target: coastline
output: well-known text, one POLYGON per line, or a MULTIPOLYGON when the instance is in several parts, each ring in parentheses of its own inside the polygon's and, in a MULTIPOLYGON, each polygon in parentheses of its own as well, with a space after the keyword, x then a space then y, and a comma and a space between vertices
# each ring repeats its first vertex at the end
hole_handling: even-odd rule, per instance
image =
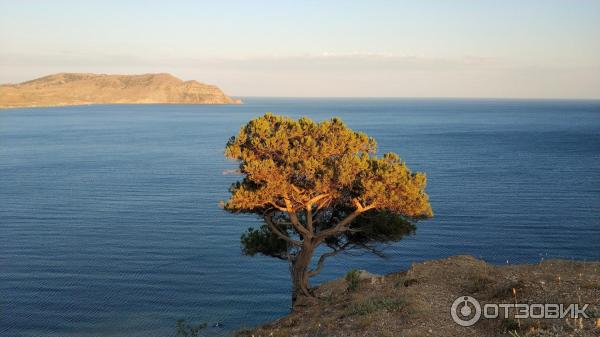
POLYGON ((0 106, 0 110, 5 109, 23 109, 46 108, 75 107, 82 106, 96 106, 101 105, 116 106, 139 105, 197 105, 201 106, 206 105, 243 105, 244 103, 242 99, 233 99, 237 102, 229 103, 223 103, 219 102, 209 103, 191 103, 187 102, 183 103, 173 102, 145 102, 107 103, 77 103, 71 104, 71 103, 55 105, 40 105, 18 106, 0 106))
POLYGON ((215 85, 202 83, 195 80, 184 81, 168 73, 151 73, 135 75, 107 74, 81 73, 58 73, 15 84, 0 84, 0 107, 5 108, 16 107, 46 107, 100 104, 118 104, 122 103, 137 104, 154 104, 158 103, 183 104, 241 104, 241 100, 227 96, 220 88, 215 85))
POLYGON ((471 256, 454 256, 444 259, 427 261, 414 264, 406 271, 380 276, 363 273, 357 290, 349 291, 347 280, 339 279, 323 284, 315 289, 316 300, 277 320, 259 327, 238 332, 236 337, 271 336, 277 337, 324 336, 366 337, 371 336, 530 336, 596 336, 600 328, 600 261, 588 262, 555 259, 533 264, 505 265, 492 265, 471 256), (471 296, 482 303, 539 303, 590 304, 586 311, 590 318, 581 320, 575 319, 515 319, 514 315, 508 318, 482 319, 472 326, 464 327, 454 323, 450 312, 454 300, 462 296, 471 296))

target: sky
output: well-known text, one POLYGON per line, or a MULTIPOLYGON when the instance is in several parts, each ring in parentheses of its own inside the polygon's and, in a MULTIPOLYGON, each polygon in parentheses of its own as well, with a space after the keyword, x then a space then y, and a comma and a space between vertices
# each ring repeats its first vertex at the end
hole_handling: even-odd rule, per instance
POLYGON ((273 0, 165 1, 104 0, 100 1, 16 1, 0 0, 0 83, 16 83, 58 72, 84 72, 129 74, 167 72, 183 79, 215 84, 232 96, 343 97, 479 97, 502 98, 600 98, 600 0, 490 0, 336 1, 332 0, 310 1, 273 0))

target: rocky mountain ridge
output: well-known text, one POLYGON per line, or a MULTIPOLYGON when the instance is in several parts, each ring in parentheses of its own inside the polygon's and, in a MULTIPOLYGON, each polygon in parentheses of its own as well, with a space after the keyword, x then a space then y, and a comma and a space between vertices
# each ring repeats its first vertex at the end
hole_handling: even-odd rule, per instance
POLYGON ((23 107, 41 107, 98 104, 241 104, 241 100, 232 98, 224 94, 217 86, 201 83, 195 80, 185 81, 166 73, 134 75, 116 75, 85 73, 59 73, 16 84, 8 84, 0 85, 0 107, 4 108, 23 107))

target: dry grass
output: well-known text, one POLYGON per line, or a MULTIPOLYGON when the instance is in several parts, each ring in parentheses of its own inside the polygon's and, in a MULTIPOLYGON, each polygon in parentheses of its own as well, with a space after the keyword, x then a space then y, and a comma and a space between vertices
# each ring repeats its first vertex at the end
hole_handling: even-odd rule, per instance
POLYGON ((365 315, 385 310, 386 311, 394 311, 398 310, 402 308, 403 302, 397 299, 393 298, 385 297, 381 297, 371 298, 369 297, 359 302, 355 302, 350 305, 347 309, 345 313, 346 316, 359 315, 365 315))
POLYGON ((200 83, 196 81, 183 81, 169 74, 119 75, 110 75, 79 73, 63 73, 52 75, 15 85, 0 85, 0 108, 62 106, 96 104, 138 104, 161 103, 212 104, 239 104, 240 101, 227 96, 216 86, 200 83))
MULTIPOLYGON (((240 336, 325 337, 416 336, 514 336, 523 337, 564 336, 600 336, 600 327, 596 328, 596 318, 581 321, 571 320, 516 320, 512 317, 494 320, 482 320, 471 327, 461 327, 453 322, 449 312, 452 302, 459 296, 470 295, 485 303, 515 303, 515 297, 519 303, 600 303, 600 262, 588 263, 558 260, 550 260, 534 265, 515 265, 493 266, 471 257, 459 256, 441 260, 429 261, 413 265, 408 271, 388 275, 374 283, 363 279, 354 291, 348 291, 346 279, 337 280, 323 285, 315 290, 319 300, 310 306, 299 308, 293 313, 277 321, 259 328, 239 333, 240 336)), ((590 316, 597 317, 600 313, 600 307, 593 306, 588 309, 590 316)))

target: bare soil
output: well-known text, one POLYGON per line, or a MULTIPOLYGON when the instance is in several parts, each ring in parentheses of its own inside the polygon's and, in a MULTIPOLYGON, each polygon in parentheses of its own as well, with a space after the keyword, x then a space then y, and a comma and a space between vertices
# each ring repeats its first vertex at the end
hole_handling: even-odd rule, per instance
POLYGON ((248 337, 271 336, 275 337, 312 336, 342 337, 395 336, 417 337, 434 336, 509 336, 516 337, 559 336, 600 336, 600 262, 581 262, 562 260, 549 260, 534 264, 494 266, 469 256, 457 256, 444 259, 414 264, 409 270, 380 277, 365 277, 356 289, 351 291, 344 279, 332 281, 315 289, 317 299, 297 307, 291 314, 276 321, 258 328, 239 332, 238 336, 248 337), (586 311, 590 319, 515 319, 513 309, 507 318, 481 319, 472 326, 464 327, 453 322, 450 311, 454 299, 467 295, 472 296, 481 303, 536 303, 591 304, 586 311))

